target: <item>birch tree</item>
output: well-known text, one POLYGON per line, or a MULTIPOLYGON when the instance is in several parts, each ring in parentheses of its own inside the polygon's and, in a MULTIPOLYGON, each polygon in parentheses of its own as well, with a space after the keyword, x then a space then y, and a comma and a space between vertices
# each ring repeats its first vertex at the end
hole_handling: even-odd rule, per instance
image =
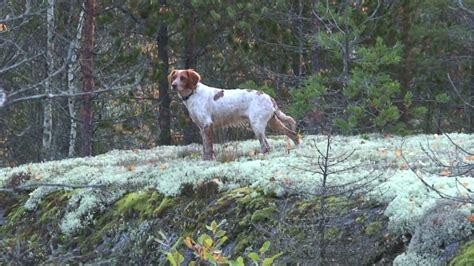
MULTIPOLYGON (((47 75, 44 85, 44 93, 49 96, 53 91, 52 85, 53 87, 52 77, 54 70, 54 61, 53 57, 54 49, 54 42, 53 38, 55 25, 54 17, 55 5, 55 0, 48 0, 48 6, 46 14, 47 20, 47 42, 46 53, 47 75)), ((42 156, 43 160, 51 159, 52 155, 52 147, 53 121, 52 101, 50 98, 46 98, 43 104, 43 126, 42 149, 42 156)))
MULTIPOLYGON (((76 72, 78 68, 77 62, 78 56, 79 43, 81 38, 83 22, 84 22, 84 10, 82 9, 80 14, 76 32, 75 38, 70 42, 68 52, 68 57, 70 60, 67 65, 67 87, 69 94, 74 95, 77 91, 75 83, 76 83, 76 72)), ((68 108, 70 119, 69 145, 68 152, 68 157, 73 157, 75 154, 75 149, 77 134, 77 129, 75 103, 75 97, 68 97, 68 108)))

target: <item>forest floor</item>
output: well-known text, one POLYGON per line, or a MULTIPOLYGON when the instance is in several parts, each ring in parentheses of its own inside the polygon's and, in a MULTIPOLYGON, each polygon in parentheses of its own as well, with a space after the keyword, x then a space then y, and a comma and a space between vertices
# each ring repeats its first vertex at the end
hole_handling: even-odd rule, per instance
POLYGON ((221 256, 235 259, 240 255, 247 264, 267 240, 271 246, 259 259, 279 254, 275 264, 294 263, 312 265, 316 263, 350 265, 434 263, 453 261, 461 264, 472 259, 472 239, 471 190, 474 186, 472 167, 474 160, 474 137, 465 133, 448 135, 421 135, 402 137, 386 135, 333 136, 328 144, 327 136, 304 136, 302 145, 292 146, 285 137, 270 138, 271 153, 264 155, 258 153, 259 145, 256 140, 232 142, 216 146, 216 161, 201 161, 199 145, 177 146, 162 146, 147 150, 112 151, 95 157, 69 159, 0 169, 0 264, 51 263, 164 263, 170 254, 182 254, 183 263, 207 258, 193 254, 200 245, 214 250, 221 256), (215 235, 207 228, 214 220, 224 232, 215 235), (196 242, 189 248, 185 244, 189 236, 196 242), (209 247, 202 243, 208 236, 213 239, 209 247), (447 200, 442 198, 456 197, 457 201, 447 200), (216 247, 219 238, 224 242, 216 247))

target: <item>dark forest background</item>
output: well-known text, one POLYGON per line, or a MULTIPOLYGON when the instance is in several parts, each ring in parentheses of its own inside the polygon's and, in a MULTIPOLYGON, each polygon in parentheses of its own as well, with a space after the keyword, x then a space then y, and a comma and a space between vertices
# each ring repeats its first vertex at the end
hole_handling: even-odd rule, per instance
MULTIPOLYGON (((328 130, 340 134, 362 134, 374 132, 393 134, 411 134, 474 131, 474 1, 450 0, 370 0, 320 0, 266 1, 182 0, 114 1, 17 0, 0 2, 0 167, 17 165, 23 163, 99 154, 114 149, 145 149, 160 145, 185 144, 201 140, 175 93, 168 90, 167 74, 174 68, 194 68, 202 75, 204 83, 215 87, 259 89, 275 97, 281 109, 295 117, 303 134, 317 134, 328 130)), ((224 131, 217 134, 219 140, 240 139, 253 135, 241 129, 224 131)))

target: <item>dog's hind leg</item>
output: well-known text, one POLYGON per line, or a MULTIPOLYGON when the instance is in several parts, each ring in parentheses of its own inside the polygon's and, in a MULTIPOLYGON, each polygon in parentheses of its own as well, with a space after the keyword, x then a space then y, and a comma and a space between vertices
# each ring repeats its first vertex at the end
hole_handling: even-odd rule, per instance
POLYGON ((261 153, 263 153, 264 154, 269 152, 270 151, 270 147, 267 140, 265 133, 266 123, 265 123, 261 121, 257 121, 254 119, 250 119, 250 123, 253 130, 256 136, 260 143, 261 147, 261 153))

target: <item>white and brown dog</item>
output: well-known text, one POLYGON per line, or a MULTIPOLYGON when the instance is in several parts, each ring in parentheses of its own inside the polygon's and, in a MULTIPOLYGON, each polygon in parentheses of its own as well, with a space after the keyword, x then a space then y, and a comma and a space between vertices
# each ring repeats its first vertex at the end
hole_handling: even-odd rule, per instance
POLYGON ((236 89, 226 90, 207 86, 200 82, 201 78, 199 74, 191 69, 185 70, 173 70, 168 77, 169 82, 173 90, 177 90, 189 112, 192 120, 199 127, 203 143, 203 157, 206 161, 214 159, 213 142, 213 129, 231 126, 239 124, 247 120, 261 144, 261 153, 268 153, 270 148, 265 135, 265 131, 268 123, 269 127, 279 133, 287 135, 295 144, 299 144, 299 137, 295 131, 296 127, 295 120, 279 110, 273 98, 266 94, 259 91, 252 90, 236 89))

